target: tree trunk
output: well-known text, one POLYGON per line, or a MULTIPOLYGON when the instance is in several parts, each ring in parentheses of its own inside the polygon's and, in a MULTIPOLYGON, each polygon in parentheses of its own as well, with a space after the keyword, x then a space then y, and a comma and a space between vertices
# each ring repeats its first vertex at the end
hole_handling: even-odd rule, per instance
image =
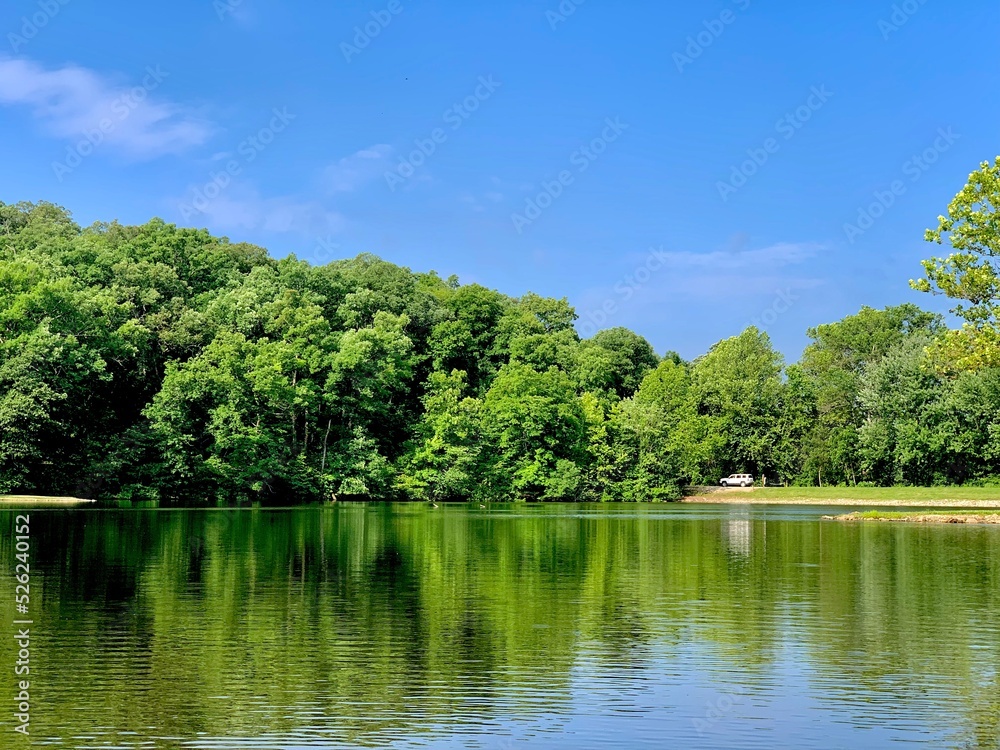
MULTIPOLYGON (((291 413, 292 443, 292 454, 295 455, 297 451, 296 450, 297 443, 296 434, 296 418, 294 404, 293 402, 291 413)), ((292 382, 293 394, 293 398, 298 374, 293 372, 292 382)))
POLYGON ((328 439, 332 425, 332 417, 328 418, 328 422, 323 441, 321 464, 321 475, 325 470, 325 464, 326 460, 328 439))

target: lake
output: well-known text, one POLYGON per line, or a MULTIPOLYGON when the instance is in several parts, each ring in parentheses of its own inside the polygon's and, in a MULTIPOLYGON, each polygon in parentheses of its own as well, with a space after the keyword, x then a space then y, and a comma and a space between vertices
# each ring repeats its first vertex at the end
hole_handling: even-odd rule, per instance
MULTIPOLYGON (((50 748, 199 748, 215 750, 267 748, 797 748, 1000 748, 1000 527, 830 522, 819 517, 836 509, 809 507, 665 505, 548 505, 454 506, 341 504, 325 508, 238 510, 31 510, 31 742, 50 748)), ((0 638, 3 747, 28 747, 13 730, 14 697, 14 511, 0 511, 0 589, 9 636, 0 638)))

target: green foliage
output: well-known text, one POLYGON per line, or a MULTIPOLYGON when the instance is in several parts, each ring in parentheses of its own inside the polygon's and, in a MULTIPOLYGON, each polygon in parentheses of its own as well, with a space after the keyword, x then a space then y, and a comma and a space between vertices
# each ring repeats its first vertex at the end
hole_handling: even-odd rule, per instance
POLYGON ((547 500, 575 499, 581 483, 580 465, 586 458, 586 414, 567 374, 554 367, 540 372, 524 364, 512 363, 503 367, 482 401, 482 431, 491 449, 484 464, 484 477, 490 496, 506 499, 547 500))
POLYGON ((657 366, 659 360, 651 344, 644 338, 625 328, 618 327, 600 331, 589 341, 609 354, 608 385, 620 398, 627 398, 637 391, 646 375, 657 366))
POLYGON ((435 372, 431 374, 423 400, 424 413, 417 428, 412 448, 405 456, 399 481, 401 490, 416 498, 430 500, 450 500, 480 496, 479 474, 482 468, 481 425, 482 401, 466 396, 467 386, 465 372, 456 370, 449 374, 435 372))
POLYGON ((939 217, 938 228, 926 230, 926 241, 942 244, 947 241, 953 250, 946 258, 935 257, 922 262, 926 278, 910 281, 911 286, 919 291, 945 295, 960 302, 951 310, 966 322, 960 330, 950 332, 935 344, 933 350, 938 367, 947 371, 957 371, 1000 366, 1000 267, 997 260, 1000 256, 1000 155, 993 164, 982 162, 979 170, 972 173, 967 184, 949 204, 947 214, 939 217))
POLYGON ((797 473, 792 466, 789 472, 800 480, 833 483, 855 483, 869 476, 860 464, 857 450, 858 434, 867 415, 859 401, 861 379, 867 368, 876 367, 891 349, 914 335, 938 335, 943 327, 940 316, 925 312, 910 303, 880 310, 864 307, 858 313, 836 322, 809 329, 808 334, 814 341, 804 350, 800 368, 808 383, 816 415, 812 428, 806 431, 803 455, 797 473))
POLYGON ((440 289, 438 295, 441 299, 443 319, 432 328, 428 342, 428 349, 435 369, 444 373, 457 369, 466 373, 471 387, 476 394, 485 389, 506 358, 497 348, 496 340, 500 321, 512 302, 499 293, 474 284, 458 287, 440 289))
POLYGON ((685 367, 665 359, 656 369, 646 375, 634 396, 619 403, 612 412, 610 427, 612 450, 604 455, 602 474, 605 500, 638 501, 650 499, 672 500, 680 497, 679 481, 696 474, 699 461, 698 449, 705 444, 704 423, 697 419, 690 375, 685 367))
POLYGON ((782 357, 772 346, 767 334, 751 327, 738 336, 719 342, 703 357, 692 364, 692 387, 696 410, 705 423, 710 443, 707 447, 701 476, 715 480, 732 472, 747 471, 760 475, 772 471, 777 461, 776 451, 780 438, 778 416, 782 392, 782 357))
POLYGON ((859 396, 868 419, 859 432, 859 451, 865 475, 878 477, 883 483, 938 485, 961 483, 990 475, 1000 457, 1000 371, 995 369, 963 374, 955 379, 945 380, 927 365, 926 345, 932 340, 922 337, 915 337, 892 349, 879 364, 865 373, 859 396))
POLYGON ((998 342, 996 269, 999 162, 976 173, 928 238, 956 248, 950 259, 925 262, 928 278, 915 285, 961 299, 966 328, 948 332, 940 317, 909 304, 858 313, 812 329, 801 363, 785 367, 766 334, 753 328, 720 342, 690 364, 672 351, 660 359, 644 337, 617 327, 581 341, 569 302, 528 293, 519 298, 394 265, 369 254, 314 267, 292 256, 276 261, 261 248, 153 220, 142 226, 99 224, 83 229, 52 203, 0 205, 0 492, 65 494, 184 503, 285 502, 345 498, 445 500, 636 501, 677 499, 684 484, 713 483, 732 472, 751 472, 773 484, 985 484, 1000 476, 1000 362, 989 347, 998 342))

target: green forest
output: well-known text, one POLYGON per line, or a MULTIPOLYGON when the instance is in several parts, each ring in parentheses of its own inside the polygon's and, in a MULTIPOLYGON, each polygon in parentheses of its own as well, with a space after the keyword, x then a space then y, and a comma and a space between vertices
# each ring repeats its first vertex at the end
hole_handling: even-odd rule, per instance
POLYGON ((104 222, 82 229, 63 208, 47 203, 0 204, 0 491, 184 504, 281 503, 329 499, 529 501, 636 501, 677 499, 686 484, 713 484, 730 472, 751 472, 771 483, 881 485, 1000 484, 1000 157, 980 165, 926 237, 944 251, 926 261, 914 289, 953 298, 960 328, 912 304, 871 309, 808 330, 811 341, 798 363, 786 364, 765 333, 751 326, 688 363, 670 351, 661 357, 643 337, 620 327, 581 340, 569 302, 528 293, 516 299, 478 285, 400 267, 369 254, 316 266, 291 256, 276 261, 262 248, 153 220, 139 227, 104 222))

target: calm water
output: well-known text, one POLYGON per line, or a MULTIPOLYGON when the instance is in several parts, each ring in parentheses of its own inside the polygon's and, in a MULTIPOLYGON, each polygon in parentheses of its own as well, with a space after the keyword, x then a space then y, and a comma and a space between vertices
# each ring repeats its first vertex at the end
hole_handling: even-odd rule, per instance
MULTIPOLYGON (((341 505, 324 509, 233 511, 32 511, 32 745, 61 748, 598 748, 999 748, 1000 732, 1000 528, 820 522, 825 509, 716 506, 552 506, 454 507, 341 505)), ((0 633, 13 629, 13 512, 0 512, 0 633)), ((0 748, 27 746, 11 730, 14 689, 12 637, 0 637, 0 748)))

